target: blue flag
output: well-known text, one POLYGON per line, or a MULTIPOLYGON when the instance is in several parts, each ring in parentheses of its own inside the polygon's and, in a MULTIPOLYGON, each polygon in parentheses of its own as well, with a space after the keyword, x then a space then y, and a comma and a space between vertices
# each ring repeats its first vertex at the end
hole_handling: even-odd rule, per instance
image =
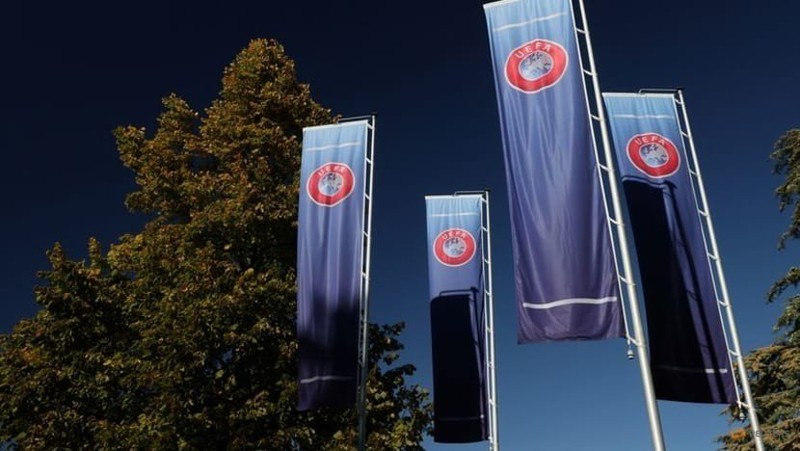
POLYGON ((367 121, 304 128, 300 186, 298 240, 298 306, 297 331, 299 343, 299 411, 323 406, 348 407, 355 405, 357 383, 359 315, 359 303, 362 297, 361 286, 364 213, 365 163, 367 144, 367 121))
POLYGON ((487 440, 488 422, 486 411, 485 360, 484 350, 483 259, 481 234, 482 196, 478 195, 426 197, 427 213, 428 261, 433 357, 434 389, 434 441, 445 443, 462 443, 487 440))
POLYGON ((675 102, 672 94, 603 94, 608 114, 635 241, 646 307, 652 371, 657 399, 710 403, 732 403, 736 401, 733 377, 724 337, 706 246, 684 149, 675 102))
POLYGON ((518 316, 518 339, 520 343, 559 340, 600 339, 624 336, 613 249, 599 175, 572 9, 570 0, 520 0, 498 2, 485 5, 500 117, 511 217, 518 316))

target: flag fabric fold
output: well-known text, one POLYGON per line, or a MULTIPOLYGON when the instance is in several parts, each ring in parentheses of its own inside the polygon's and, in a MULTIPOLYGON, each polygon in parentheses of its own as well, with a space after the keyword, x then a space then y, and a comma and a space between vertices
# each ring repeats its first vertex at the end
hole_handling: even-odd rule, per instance
POLYGON ((362 284, 364 204, 367 139, 367 120, 305 128, 303 134, 298 226, 297 282, 298 286, 297 307, 299 410, 307 410, 325 406, 346 408, 355 405, 357 385, 359 314, 359 306, 362 296, 362 284))
POLYGON ((624 336, 624 329, 612 243, 597 162, 571 2, 567 0, 507 0, 484 5, 486 15, 499 111, 510 205, 518 319, 518 339, 520 343, 560 340, 601 339, 624 336))
POLYGON ((604 98, 635 242, 647 315, 651 370, 657 399, 705 403, 734 403, 736 399, 733 377, 705 240, 685 151, 674 97, 670 94, 619 94, 605 93, 604 98))

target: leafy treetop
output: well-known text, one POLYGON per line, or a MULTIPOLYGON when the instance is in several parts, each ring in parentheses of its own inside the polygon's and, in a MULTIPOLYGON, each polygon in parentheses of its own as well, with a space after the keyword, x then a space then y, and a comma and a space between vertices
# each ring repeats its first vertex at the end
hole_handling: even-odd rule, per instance
MULTIPOLYGON (((253 40, 225 70, 218 98, 201 115, 175 94, 165 97, 154 135, 133 125, 114 130, 122 162, 134 172, 137 189, 125 199, 129 208, 152 217, 139 233, 125 235, 105 253, 98 241, 90 240, 88 261, 71 261, 57 243, 48 254, 52 268, 39 274, 44 283, 35 289, 41 309, 33 319, 20 321, 11 334, 0 337, 0 443, 26 449, 209 449, 328 450, 352 449, 355 439, 355 412, 324 410, 296 412, 296 305, 295 272, 298 183, 302 127, 334 121, 329 111, 313 101, 308 86, 297 82, 293 63, 275 41, 253 40)), ((372 326, 368 399, 370 449, 417 450, 430 425, 431 411, 426 391, 405 381, 415 370, 411 364, 398 364, 402 324, 372 326)))

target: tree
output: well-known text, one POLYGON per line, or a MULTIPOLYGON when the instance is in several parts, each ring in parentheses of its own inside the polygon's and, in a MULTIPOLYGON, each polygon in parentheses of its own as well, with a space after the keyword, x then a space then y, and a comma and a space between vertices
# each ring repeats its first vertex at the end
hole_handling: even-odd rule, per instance
MULTIPOLYGON (((165 98, 155 134, 150 138, 144 128, 122 127, 114 131, 122 162, 134 171, 138 189, 125 199, 129 209, 152 216, 141 232, 124 236, 105 253, 98 241, 90 240, 88 261, 71 261, 57 243, 48 255, 53 268, 39 274, 44 283, 35 290, 41 309, 33 319, 21 321, 9 335, 0 337, 0 441, 23 449, 86 448, 121 449, 352 449, 355 439, 355 412, 328 410, 296 412, 295 257, 301 128, 336 119, 311 98, 308 86, 297 82, 293 63, 275 41, 255 40, 225 69, 219 96, 201 116, 176 94, 165 98)), ((426 390, 405 381, 416 369, 410 364, 397 364, 402 324, 370 327, 371 342, 368 398, 370 449, 416 449, 430 426, 431 411, 426 390)))
MULTIPOLYGON (((744 360, 748 369, 751 388, 762 428, 762 436, 766 447, 771 450, 800 450, 800 292, 796 291, 800 283, 800 267, 792 266, 788 272, 771 287, 767 294, 767 302, 775 302, 787 296, 786 305, 774 328, 778 335, 773 344, 753 351, 744 360)), ((780 211, 791 207, 792 217, 789 227, 779 240, 779 249, 784 249, 789 240, 800 238, 800 130, 790 130, 780 138, 770 156, 774 161, 774 173, 784 176, 783 182, 776 190, 780 211)), ((718 440, 729 449, 736 451, 752 450, 752 434, 750 429, 739 429, 718 440)), ((738 416, 738 409, 732 408, 730 412, 735 420, 738 416)))

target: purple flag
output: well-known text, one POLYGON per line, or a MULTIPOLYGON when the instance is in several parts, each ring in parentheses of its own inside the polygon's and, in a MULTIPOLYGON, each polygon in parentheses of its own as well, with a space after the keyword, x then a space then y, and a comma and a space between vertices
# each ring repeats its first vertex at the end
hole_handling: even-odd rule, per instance
POLYGON ((652 372, 657 399, 710 403, 732 403, 736 401, 735 388, 703 233, 692 183, 688 170, 673 94, 603 94, 608 114, 635 241, 646 307, 652 372))
POLYGON ((361 287, 364 212, 365 164, 367 144, 367 121, 304 128, 300 186, 298 238, 298 306, 297 331, 299 343, 299 411, 325 406, 336 407, 349 407, 355 404, 357 381, 357 357, 361 287))
POLYGON ((461 443, 482 441, 488 438, 488 419, 486 410, 485 359, 484 350, 483 257, 481 237, 482 195, 465 195, 461 196, 426 196, 427 216, 428 260, 433 356, 434 402, 434 441, 445 443, 461 443))
POLYGON ((518 318, 518 339, 520 343, 559 340, 602 339, 624 336, 612 244, 599 176, 571 4, 569 0, 520 0, 495 2, 485 5, 499 109, 510 204, 518 318))

